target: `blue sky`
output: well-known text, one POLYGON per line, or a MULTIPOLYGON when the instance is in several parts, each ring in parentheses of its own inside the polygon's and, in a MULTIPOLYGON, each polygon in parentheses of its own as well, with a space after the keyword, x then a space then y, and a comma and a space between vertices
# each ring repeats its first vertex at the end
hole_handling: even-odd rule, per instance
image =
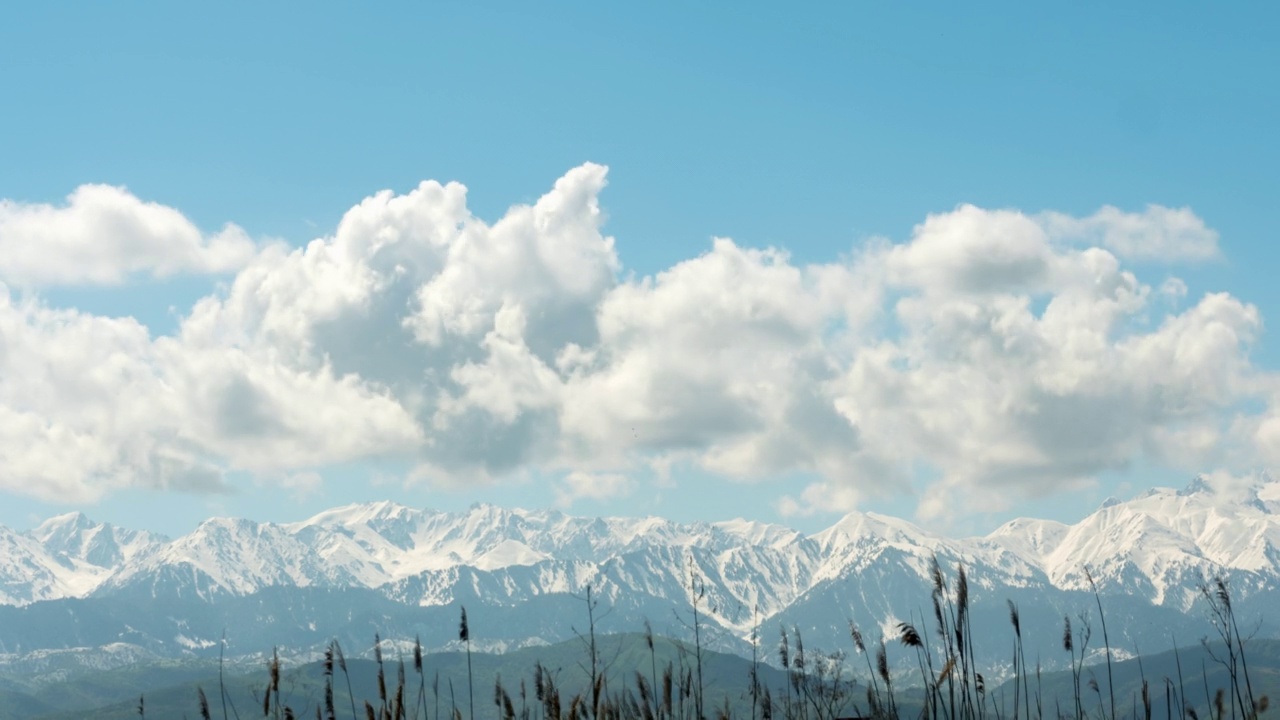
MULTIPOLYGON (((0 113, 0 197, 23 224, 0 221, 0 250, 25 260, 0 265, 13 305, 137 319, 152 340, 174 336, 203 296, 227 299, 239 271, 285 267, 248 258, 278 243, 298 247, 333 235, 345 213, 388 188, 398 196, 429 179, 466 185, 466 208, 493 226, 512 206, 536 203, 585 162, 608 166, 607 185, 597 193, 614 256, 598 290, 574 296, 587 316, 627 300, 626 319, 657 312, 662 273, 704 257, 731 267, 781 262, 803 275, 791 292, 810 293, 823 274, 804 267, 844 269, 843 287, 876 285, 879 314, 869 326, 827 306, 790 320, 810 335, 769 335, 776 343, 821 343, 814 355, 778 355, 778 368, 834 363, 808 383, 771 381, 765 367, 741 386, 760 415, 753 423, 694 413, 708 402, 619 402, 608 417, 703 429, 677 441, 596 437, 609 453, 565 453, 596 436, 566 432, 546 441, 526 440, 499 470, 476 458, 444 462, 420 445, 437 433, 447 445, 526 422, 564 426, 567 410, 587 401, 558 391, 512 410, 523 420, 497 418, 492 403, 443 434, 431 429, 440 408, 421 406, 423 393, 460 392, 434 381, 397 387, 374 370, 356 374, 410 416, 422 434, 389 449, 370 440, 322 454, 317 465, 296 452, 302 441, 355 436, 339 425, 299 432, 288 448, 250 447, 233 439, 166 446, 185 413, 204 407, 190 398, 174 400, 182 409, 132 409, 135 425, 112 419, 112 404, 65 388, 54 394, 28 388, 53 380, 33 368, 50 367, 44 352, 92 356, 101 338, 67 322, 25 314, 25 328, 50 328, 50 346, 39 349, 9 325, 0 403, 62 458, 93 440, 95 459, 44 472, 29 438, 14 430, 0 481, 0 524, 25 527, 33 518, 73 509, 124 524, 182 533, 211 512, 285 521, 327 506, 386 497, 451 510, 478 500, 527 506, 561 504, 572 512, 657 513, 692 520, 742 515, 820 528, 849 506, 917 516, 923 522, 980 532, 1012 514, 1079 517, 1108 494, 1182 482, 1194 472, 1245 474, 1269 467, 1279 342, 1267 328, 1278 302, 1270 209, 1280 183, 1277 11, 1261 3, 1208 8, 1188 3, 1047 8, 1008 3, 977 6, 450 4, 177 7, 158 3, 11 8, 0 30, 6 112, 0 113), (1000 435, 940 433, 921 390, 930 380, 958 382, 971 370, 948 365, 938 317, 904 328, 898 299, 917 295, 940 308, 960 295, 942 298, 911 284, 923 276, 943 287, 968 255, 938 252, 939 242, 1000 254, 983 236, 1004 236, 998 210, 1015 210, 1047 234, 1055 268, 1097 245, 1150 292, 1106 337, 1122 350, 1132 335, 1155 337, 1165 320, 1193 312, 1206 293, 1227 293, 1241 307, 1165 344, 1152 340, 1141 361, 1165 368, 1204 362, 1203 377, 1190 372, 1158 381, 1159 394, 1143 395, 1125 383, 1137 358, 1074 347, 1073 369, 1098 361, 1114 383, 1026 388, 1013 404, 1048 393, 1096 424, 1104 395, 1118 407, 1182 398, 1133 417, 1124 441, 1088 461, 1037 437, 975 461, 1000 435), (143 230, 79 225, 29 211, 73 206, 66 198, 85 183, 128 189, 112 197, 137 213, 142 202, 179 212, 210 242, 228 222, 242 229, 242 243, 215 260, 173 264, 172 245, 155 245, 150 260, 127 257, 146 243, 133 237, 102 237, 143 230), (859 359, 884 342, 897 343, 895 363, 939 374, 915 377, 917 417, 894 417, 913 444, 880 448, 868 389, 850 379, 859 359), (762 410, 776 394, 797 414, 809 404, 848 423, 857 458, 814 444, 811 463, 787 431, 831 420, 762 410), (733 251, 777 247, 787 259, 719 258, 712 237, 733 238, 733 251), (173 452, 202 468, 184 481, 151 477, 173 452), (930 245, 916 232, 930 215, 956 220, 930 245), (125 276, 105 282, 76 263, 123 263, 125 276), (1199 243, 1200 251, 1174 252, 1160 238, 1199 243), (968 225, 955 213, 968 203, 984 211, 968 225), (955 497, 1001 496, 993 510, 955 497), (1190 209, 1187 217, 1146 213, 1147 208, 1190 209), (1125 245, 1116 229, 1142 227, 1125 245), (1186 292, 1161 293, 1172 276, 1186 292)), ((158 388, 204 364, 190 344, 139 350, 158 388)), ((1006 295, 1023 294, 1033 316, 1076 291, 1066 280, 1026 289, 1014 277, 1006 295)), ((461 331, 454 367, 475 361, 499 308, 485 305, 483 326, 461 331)), ((669 367, 649 378, 724 399, 703 372, 669 367)), ((592 389, 632 387, 622 372, 639 344, 597 350, 616 361, 592 389)), ((992 395, 944 391, 984 418, 1001 413, 992 395)), ((726 363, 767 355, 728 333, 726 363)), ((245 353, 255 363, 283 352, 259 334, 245 353)), ((547 288, 526 297, 520 312, 535 318, 547 288)), ((253 365, 249 387, 275 372, 253 365)), ((310 378, 316 367, 302 363, 286 370, 310 378)))

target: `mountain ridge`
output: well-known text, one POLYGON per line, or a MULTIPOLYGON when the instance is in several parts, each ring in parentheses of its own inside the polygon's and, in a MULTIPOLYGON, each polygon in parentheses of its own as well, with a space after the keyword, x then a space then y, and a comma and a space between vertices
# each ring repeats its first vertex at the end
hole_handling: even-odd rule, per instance
MULTIPOLYGON (((866 557, 884 544, 919 550, 950 549, 979 561, 1005 551, 1011 564, 1042 571, 1056 585, 1084 590, 1082 569, 1088 564, 1102 581, 1122 557, 1138 561, 1156 593, 1163 593, 1162 570, 1170 559, 1181 559, 1210 570, 1280 574, 1280 484, 1267 478, 1222 513, 1219 492, 1199 476, 1183 489, 1153 488, 1127 501, 1110 500, 1076 524, 1016 517, 984 536, 951 538, 897 517, 853 511, 823 530, 808 535, 779 524, 741 519, 680 524, 660 517, 592 517, 568 515, 557 510, 528 510, 476 503, 466 512, 442 512, 383 501, 334 507, 297 522, 275 523, 225 517, 209 517, 190 533, 177 538, 95 522, 79 511, 56 516, 23 533, 0 526, 0 538, 10 558, 26 558, 0 566, 0 588, 26 588, 22 593, 0 591, 0 604, 19 605, 34 601, 86 596, 128 583, 130 579, 163 566, 184 564, 206 573, 221 590, 242 594, 279 584, 382 587, 422 573, 464 566, 490 571, 559 559, 614 556, 657 544, 729 550, 731 546, 790 551, 803 544, 811 555, 866 557)), ((815 576, 834 570, 818 562, 815 576)))
MULTIPOLYGON (((456 514, 413 508, 387 501, 336 507, 291 524, 210 517, 189 534, 174 539, 91 521, 81 513, 61 514, 22 534, 0 526, 0 605, 20 609, 51 602, 126 600, 135 604, 172 604, 174 627, 149 630, 144 645, 151 652, 180 653, 208 647, 217 630, 178 627, 191 603, 210 603, 224 597, 250 597, 274 588, 298 590, 270 595, 323 603, 326 591, 360 589, 435 617, 455 604, 520 610, 519 616, 562 615, 588 587, 616 610, 615 627, 623 632, 650 618, 677 629, 670 616, 699 602, 701 616, 720 633, 720 646, 741 649, 757 624, 789 624, 833 638, 846 634, 848 621, 888 633, 927 600, 932 589, 930 566, 935 557, 949 575, 964 564, 976 593, 975 611, 999 623, 1006 599, 1042 608, 1043 619, 1079 611, 1081 596, 1091 590, 1086 566, 1109 605, 1132 615, 1132 639, 1150 645, 1150 634, 1185 625, 1203 579, 1227 574, 1244 607, 1280 600, 1280 484, 1266 477, 1247 489, 1199 478, 1183 489, 1157 488, 1124 502, 1107 502, 1074 525, 1020 517, 983 536, 953 539, 894 517, 851 512, 823 531, 807 535, 781 525, 744 520, 681 523, 659 518, 595 518, 478 504, 456 514)), ((547 621, 500 629, 493 641, 509 646, 555 640, 570 630, 547 621)), ((30 647, 34 636, 0 632, 0 645, 30 647)), ((270 613, 244 621, 268 629, 270 613)), ((295 608, 273 608, 276 616, 297 616, 295 608)))

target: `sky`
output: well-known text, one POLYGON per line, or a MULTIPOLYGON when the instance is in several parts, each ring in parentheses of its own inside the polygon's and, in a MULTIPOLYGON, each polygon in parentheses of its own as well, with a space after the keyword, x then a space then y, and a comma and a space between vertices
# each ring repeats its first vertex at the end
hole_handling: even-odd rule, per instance
POLYGON ((383 499, 451 511, 479 502, 582 514, 659 515, 686 521, 748 517, 815 531, 853 510, 889 512, 943 532, 982 533, 1019 514, 1075 521, 1106 499, 1206 476, 1245 483, 1280 465, 1280 345, 1273 214, 1280 181, 1279 9, 1264 3, 919 4, 593 3, 137 4, 29 4, 7 8, 0 45, 0 524, 21 529, 64 511, 177 536, 213 514, 292 522, 334 505, 383 499))

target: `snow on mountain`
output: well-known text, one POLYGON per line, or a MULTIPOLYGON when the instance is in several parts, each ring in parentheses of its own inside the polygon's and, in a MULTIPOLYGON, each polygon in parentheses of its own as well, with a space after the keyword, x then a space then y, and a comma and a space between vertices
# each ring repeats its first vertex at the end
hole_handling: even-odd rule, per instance
POLYGON ((170 543, 136 563, 128 563, 101 587, 102 592, 147 582, 157 575, 172 572, 180 576, 190 576, 201 588, 197 595, 219 590, 239 594, 248 594, 265 587, 284 585, 303 587, 319 584, 339 585, 349 583, 351 579, 344 568, 326 563, 305 540, 283 526, 240 519, 214 518, 200 524, 195 531, 170 543))
MULTIPOLYGON (((948 538, 903 520, 872 513, 850 513, 822 532, 807 536, 782 526, 744 520, 682 524, 659 518, 583 518, 548 510, 525 511, 478 504, 464 512, 444 513, 383 502, 334 508, 297 523, 277 524, 215 517, 175 540, 95 523, 77 513, 57 517, 24 534, 0 528, 0 605, 22 605, 60 598, 153 598, 183 602, 247 596, 273 588, 369 592, 400 606, 443 610, 454 603, 563 614, 564 602, 591 587, 597 598, 618 610, 619 626, 631 630, 642 618, 667 617, 697 600, 706 620, 740 643, 757 623, 802 621, 824 634, 842 634, 849 618, 866 627, 889 627, 928 602, 930 565, 935 557, 951 578, 958 563, 966 566, 979 611, 1002 623, 1006 597, 1039 607, 1047 623, 1073 610, 1090 587, 1086 567, 1111 605, 1159 631, 1161 619, 1185 613, 1195 600, 1200 581, 1225 572, 1242 599, 1280 597, 1280 484, 1265 477, 1255 488, 1239 488, 1199 479, 1182 490, 1156 489, 1125 502, 1109 501, 1075 525, 1035 519, 1014 519, 983 538, 948 538)), ((531 622, 524 639, 516 626, 503 643, 547 639, 556 629, 531 622)), ((258 619, 266 623, 275 611, 264 607, 258 619)))
POLYGON ((1187 609, 1197 596, 1196 586, 1201 580, 1225 573, 1238 578, 1242 589, 1280 579, 1280 514, 1259 497, 1264 490, 1269 498, 1277 493, 1278 483, 1270 483, 1241 494, 1222 493, 1199 478, 1183 490, 1157 488, 1127 502, 1106 504, 1074 526, 1027 520, 1012 521, 988 537, 1042 567, 1057 588, 1088 590, 1088 581, 1084 571, 1087 566, 1102 589, 1139 594, 1157 604, 1187 609))
POLYGON ((48 519, 28 534, 36 540, 49 552, 76 562, 86 563, 101 568, 109 568, 132 561, 153 550, 166 539, 144 531, 136 531, 118 528, 106 523, 94 523, 82 513, 75 512, 48 519))
POLYGON ((74 573, 61 565, 52 557, 32 538, 0 527, 0 604, 23 604, 39 600, 67 596, 82 590, 74 584, 74 573))
POLYGON ((88 595, 130 563, 138 561, 161 546, 165 539, 150 533, 117 528, 105 523, 94 523, 79 512, 53 517, 27 533, 17 533, 0 526, 0 604, 18 605, 44 600, 88 595))
POLYGON ((1026 518, 1019 518, 1010 521, 995 530, 986 538, 990 541, 997 543, 1022 556, 1034 560, 1039 564, 1046 554, 1060 545, 1070 526, 1056 521, 1026 518))
MULTIPOLYGON (((907 521, 873 513, 853 512, 811 537, 780 526, 742 520, 682 525, 659 518, 580 518, 553 511, 528 511, 478 505, 463 513, 441 513, 384 502, 335 508, 298 523, 278 524, 215 518, 175 541, 95 523, 78 512, 50 519, 26 534, 0 529, 4 563, 0 568, 0 602, 14 604, 58 597, 75 597, 127 586, 165 569, 202 580, 215 590, 241 594, 276 585, 376 588, 461 566, 483 571, 583 562, 596 566, 609 559, 659 548, 687 548, 707 555, 703 572, 732 586, 737 576, 766 584, 813 583, 858 573, 886 552, 898 553, 912 570, 924 577, 932 555, 981 568, 1011 584, 1043 577, 1059 588, 1086 589, 1085 566, 1104 588, 1143 592, 1159 605, 1170 588, 1186 586, 1190 578, 1235 570, 1274 579, 1280 572, 1280 483, 1270 481, 1238 498, 1226 498, 1199 479, 1185 490, 1155 489, 1127 502, 1108 503, 1075 525, 1032 519, 1015 519, 983 538, 952 539, 926 531, 907 521)), ((769 591, 782 603, 806 589, 795 585, 785 592, 769 591)), ((744 588, 738 600, 759 600, 744 588)), ((1175 602, 1185 606, 1185 592, 1175 602)))

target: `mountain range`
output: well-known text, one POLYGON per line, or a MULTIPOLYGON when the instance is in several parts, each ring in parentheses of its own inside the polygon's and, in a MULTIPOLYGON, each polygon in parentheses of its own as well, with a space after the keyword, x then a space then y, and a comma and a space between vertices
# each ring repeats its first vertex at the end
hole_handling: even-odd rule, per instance
POLYGON ((771 657, 781 627, 800 633, 811 648, 851 651, 850 621, 868 638, 896 637, 901 621, 932 629, 931 564, 935 557, 950 585, 962 565, 969 579, 976 650, 998 670, 1013 643, 1007 602, 1016 602, 1033 652, 1050 668, 1066 664, 1061 642, 1064 615, 1097 627, 1096 606, 1086 567, 1096 584, 1115 647, 1121 655, 1160 650, 1213 633, 1198 590, 1205 578, 1228 577, 1238 615, 1260 636, 1280 635, 1273 610, 1280 598, 1280 483, 1264 477, 1250 487, 1225 489, 1198 478, 1183 489, 1156 488, 1127 501, 1110 501, 1076 524, 1018 518, 981 537, 949 538, 903 520, 873 513, 851 513, 821 532, 807 535, 782 526, 742 520, 682 524, 659 518, 592 518, 478 505, 460 513, 443 513, 384 502, 334 508, 299 523, 278 524, 214 517, 179 539, 95 522, 79 513, 57 516, 24 533, 0 527, 0 672, 63 671, 150 659, 227 654, 231 661, 259 658, 277 644, 306 657, 334 637, 351 647, 368 646, 375 632, 404 641, 419 635, 429 648, 456 648, 458 607, 466 605, 476 646, 492 650, 559 642, 587 630, 589 587, 597 632, 635 632, 648 623, 660 634, 685 638, 696 618, 709 646, 747 654, 754 634, 771 657))

